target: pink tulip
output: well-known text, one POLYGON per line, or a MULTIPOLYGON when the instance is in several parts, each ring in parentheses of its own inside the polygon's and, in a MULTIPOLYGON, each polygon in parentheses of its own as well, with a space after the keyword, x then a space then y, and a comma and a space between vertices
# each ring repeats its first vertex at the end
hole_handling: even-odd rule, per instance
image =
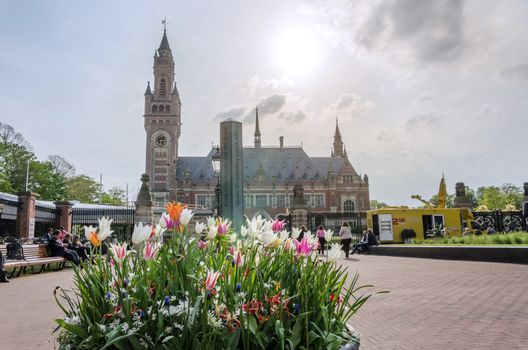
POLYGON ((121 245, 115 244, 111 244, 111 250, 113 254, 113 261, 114 259, 116 263, 121 263, 124 259, 126 257, 127 251, 127 243, 125 242, 121 245))
POLYGON ((145 246, 143 253, 144 260, 147 261, 152 260, 155 256, 159 247, 159 245, 157 244, 151 244, 150 241, 146 241, 145 246))
POLYGON ((208 243, 208 242, 201 240, 198 243, 198 248, 201 249, 205 249, 207 247, 208 243))
POLYGON ((272 228, 273 232, 281 232, 285 225, 284 221, 280 221, 279 219, 272 221, 272 228))
POLYGON ((242 255, 240 251, 239 250, 236 254, 235 263, 238 267, 242 266, 244 263, 244 256, 242 255))
POLYGON ((205 281, 205 286, 206 290, 210 291, 210 290, 214 289, 215 286, 217 282, 218 277, 220 273, 219 272, 209 271, 207 277, 205 281))
POLYGON ((298 258, 300 256, 305 257, 309 256, 312 250, 313 246, 309 245, 308 242, 307 238, 303 238, 300 243, 298 240, 294 240, 294 241, 296 248, 296 254, 298 258))
POLYGON ((171 230, 178 227, 178 226, 177 222, 171 219, 170 216, 166 215, 166 217, 164 214, 163 218, 165 222, 167 230, 171 230))
POLYGON ((219 219, 218 222, 218 227, 217 234, 219 235, 223 235, 227 234, 229 228, 231 224, 232 223, 229 223, 227 219, 219 219))
POLYGON ((232 245, 229 248, 229 252, 232 256, 236 256, 235 255, 237 251, 236 252, 236 247, 232 245))

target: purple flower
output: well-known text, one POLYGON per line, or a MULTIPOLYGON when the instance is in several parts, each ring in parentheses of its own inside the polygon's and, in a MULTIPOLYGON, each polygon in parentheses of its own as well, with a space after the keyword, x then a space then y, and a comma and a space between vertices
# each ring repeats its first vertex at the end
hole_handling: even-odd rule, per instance
POLYGON ((241 290, 241 284, 237 282, 235 288, 236 292, 240 292, 241 290))
POLYGON ((164 306, 169 306, 170 304, 170 298, 169 296, 165 296, 164 299, 164 306))
POLYGON ((300 312, 300 304, 298 303, 294 304, 293 305, 293 313, 294 315, 298 315, 300 312))

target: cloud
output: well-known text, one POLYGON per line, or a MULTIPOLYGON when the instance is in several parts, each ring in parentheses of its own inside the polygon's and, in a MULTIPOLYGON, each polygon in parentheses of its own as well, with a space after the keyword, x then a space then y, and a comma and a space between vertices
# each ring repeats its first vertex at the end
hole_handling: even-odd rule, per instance
POLYGON ((300 122, 306 119, 306 115, 303 111, 299 110, 295 111, 297 112, 283 112, 278 115, 278 118, 290 122, 300 122))
POLYGON ((361 49, 382 54, 392 61, 396 59, 424 63, 449 62, 461 58, 468 44, 465 33, 464 1, 460 0, 440 0, 434 1, 412 0, 372 1, 358 1, 352 2, 344 0, 328 3, 322 1, 314 0, 305 2, 301 12, 315 18, 323 25, 332 29, 336 34, 332 37, 338 37, 340 42, 353 54, 358 54, 361 49))
POLYGON ((499 73, 502 78, 508 80, 518 79, 521 80, 528 79, 528 63, 522 63, 524 64, 513 65, 515 66, 504 67, 499 73))
POLYGON ((428 128, 436 127, 440 125, 445 114, 438 111, 430 111, 416 114, 412 117, 408 119, 404 126, 407 128, 420 127, 424 127, 428 128))
POLYGON ((237 120, 246 112, 247 108, 246 106, 241 106, 243 107, 235 107, 230 109, 226 111, 222 111, 216 114, 215 119, 215 121, 221 121, 225 119, 230 118, 237 120))
POLYGON ((249 94, 252 96, 262 93, 268 93, 271 91, 285 91, 293 86, 293 81, 290 77, 274 78, 266 78, 258 74, 256 74, 249 79, 247 83, 247 87, 249 90, 249 94))
POLYGON ((333 117, 337 116, 357 118, 362 116, 369 111, 373 104, 370 102, 361 100, 361 99, 357 94, 349 93, 342 93, 334 103, 327 107, 327 114, 329 114, 333 117))
MULTIPOLYGON (((265 117, 265 116, 277 113, 285 106, 287 98, 287 94, 273 94, 273 95, 263 98, 257 104, 259 112, 259 118, 265 117)), ((243 118, 244 122, 253 122, 255 117, 255 111, 251 108, 243 118)))

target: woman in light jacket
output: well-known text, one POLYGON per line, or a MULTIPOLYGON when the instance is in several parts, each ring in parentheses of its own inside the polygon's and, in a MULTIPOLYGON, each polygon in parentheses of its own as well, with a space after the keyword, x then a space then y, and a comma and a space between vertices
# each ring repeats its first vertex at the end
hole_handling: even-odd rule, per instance
POLYGON ((352 238, 352 234, 348 223, 347 222, 343 222, 342 226, 339 232, 339 235, 341 239, 342 248, 344 251, 347 259, 349 256, 350 246, 352 238))

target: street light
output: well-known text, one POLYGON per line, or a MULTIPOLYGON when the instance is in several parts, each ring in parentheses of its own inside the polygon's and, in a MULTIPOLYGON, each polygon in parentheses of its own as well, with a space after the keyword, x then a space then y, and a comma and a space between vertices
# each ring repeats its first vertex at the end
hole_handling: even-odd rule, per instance
POLYGON ((221 159, 220 148, 221 147, 217 146, 214 149, 215 151, 211 159, 214 173, 217 179, 217 183, 215 187, 216 213, 216 215, 220 216, 221 215, 220 208, 220 197, 221 193, 220 188, 220 183, 221 163, 221 159))

